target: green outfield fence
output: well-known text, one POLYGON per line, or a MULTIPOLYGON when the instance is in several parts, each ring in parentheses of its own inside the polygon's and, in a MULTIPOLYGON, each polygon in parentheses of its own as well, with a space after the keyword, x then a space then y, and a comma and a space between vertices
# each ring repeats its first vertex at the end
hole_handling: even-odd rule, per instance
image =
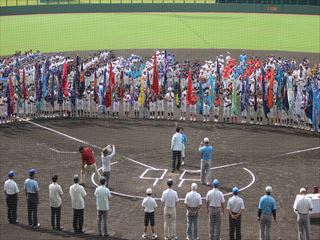
POLYGON ((23 6, 46 5, 65 5, 65 4, 69 5, 78 4, 209 4, 222 3, 229 4, 227 3, 246 4, 260 4, 283 5, 307 5, 320 6, 320 0, 0 0, 0 7, 17 6, 23 6))

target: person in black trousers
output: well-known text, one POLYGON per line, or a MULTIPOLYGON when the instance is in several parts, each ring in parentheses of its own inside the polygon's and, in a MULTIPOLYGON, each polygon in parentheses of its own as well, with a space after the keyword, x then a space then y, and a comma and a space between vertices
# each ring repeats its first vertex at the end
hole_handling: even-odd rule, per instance
POLYGON ((83 186, 79 185, 79 176, 75 175, 73 181, 74 179, 74 183, 70 188, 69 192, 71 199, 73 211, 73 224, 74 232, 80 234, 86 232, 83 230, 84 214, 84 198, 86 195, 86 191, 85 191, 83 186))
POLYGON ((7 209, 8 209, 7 213, 7 217, 10 224, 16 224, 18 223, 17 218, 17 210, 18 194, 19 190, 17 185, 15 181, 14 180, 14 175, 15 175, 13 171, 9 171, 8 174, 8 178, 10 178, 6 181, 5 182, 4 186, 4 190, 6 197, 7 209))
POLYGON ((49 196, 51 211, 51 219, 52 229, 55 230, 59 230, 57 231, 63 230, 63 227, 60 226, 61 212, 61 205, 62 201, 61 198, 63 194, 63 192, 61 186, 57 183, 58 177, 59 176, 55 175, 52 178, 52 182, 49 186, 49 196))
POLYGON ((29 225, 36 229, 40 227, 40 223, 38 223, 37 210, 39 202, 39 187, 38 183, 34 178, 36 171, 35 169, 31 169, 30 171, 29 169, 29 178, 26 179, 24 184, 27 200, 28 217, 28 221, 29 225))

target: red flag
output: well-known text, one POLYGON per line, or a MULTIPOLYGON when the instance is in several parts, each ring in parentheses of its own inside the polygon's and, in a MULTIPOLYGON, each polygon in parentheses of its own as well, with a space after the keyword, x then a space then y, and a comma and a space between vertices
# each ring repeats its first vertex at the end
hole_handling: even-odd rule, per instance
POLYGON ((153 70, 153 81, 152 88, 156 96, 158 96, 159 92, 159 84, 158 77, 159 79, 158 75, 157 64, 156 51, 154 51, 154 55, 153 70))
POLYGON ((192 93, 192 82, 191 69, 189 69, 188 76, 188 82, 187 97, 187 105, 190 105, 192 93))
POLYGON ((112 68, 113 70, 112 66, 112 63, 110 63, 109 74, 109 84, 108 88, 106 92, 105 99, 106 108, 111 107, 112 101, 112 94, 115 83, 114 74, 112 68))
POLYGON ((113 91, 113 89, 115 85, 115 79, 113 71, 112 63, 110 63, 109 76, 109 84, 111 87, 111 94, 113 91))
POLYGON ((111 97, 112 93, 111 95, 111 90, 110 83, 107 92, 106 90, 105 100, 106 108, 111 107, 111 97))
POLYGON ((268 99, 268 108, 272 108, 273 106, 273 99, 274 99, 273 95, 273 91, 274 77, 274 69, 271 69, 270 82, 269 86, 268 99))
POLYGON ((23 73, 22 80, 22 95, 23 99, 25 99, 26 101, 27 97, 27 93, 25 81, 25 71, 23 67, 23 71, 22 75, 23 73))
POLYGON ((97 84, 97 75, 95 70, 94 77, 94 101, 97 102, 98 101, 98 97, 97 84))
POLYGON ((68 95, 68 85, 67 70, 67 61, 66 59, 63 65, 62 81, 62 88, 64 96, 67 97, 68 95))
POLYGON ((11 73, 9 79, 9 84, 10 100, 10 113, 12 113, 13 115, 14 111, 14 102, 15 104, 14 90, 12 80, 11 73))

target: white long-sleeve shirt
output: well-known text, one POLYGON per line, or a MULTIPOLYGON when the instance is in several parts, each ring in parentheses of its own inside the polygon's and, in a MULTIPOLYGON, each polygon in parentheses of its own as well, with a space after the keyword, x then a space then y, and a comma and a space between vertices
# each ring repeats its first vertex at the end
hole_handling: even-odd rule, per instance
POLYGON ((177 132, 173 135, 171 143, 171 150, 174 151, 182 151, 183 146, 182 142, 182 138, 183 138, 181 133, 177 132))
POLYGON ((112 146, 112 153, 106 156, 105 157, 103 153, 101 153, 102 167, 102 172, 110 172, 111 170, 111 161, 113 157, 115 154, 115 148, 116 147, 112 146))

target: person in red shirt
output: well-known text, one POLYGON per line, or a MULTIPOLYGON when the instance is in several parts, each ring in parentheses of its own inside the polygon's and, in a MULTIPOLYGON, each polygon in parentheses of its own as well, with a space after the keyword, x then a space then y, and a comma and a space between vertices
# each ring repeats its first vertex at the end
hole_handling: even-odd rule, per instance
POLYGON ((94 171, 99 178, 101 177, 96 165, 96 160, 95 160, 93 151, 88 147, 79 146, 79 151, 81 154, 82 161, 81 170, 81 183, 83 186, 85 185, 86 175, 88 172, 89 174, 94 171))

